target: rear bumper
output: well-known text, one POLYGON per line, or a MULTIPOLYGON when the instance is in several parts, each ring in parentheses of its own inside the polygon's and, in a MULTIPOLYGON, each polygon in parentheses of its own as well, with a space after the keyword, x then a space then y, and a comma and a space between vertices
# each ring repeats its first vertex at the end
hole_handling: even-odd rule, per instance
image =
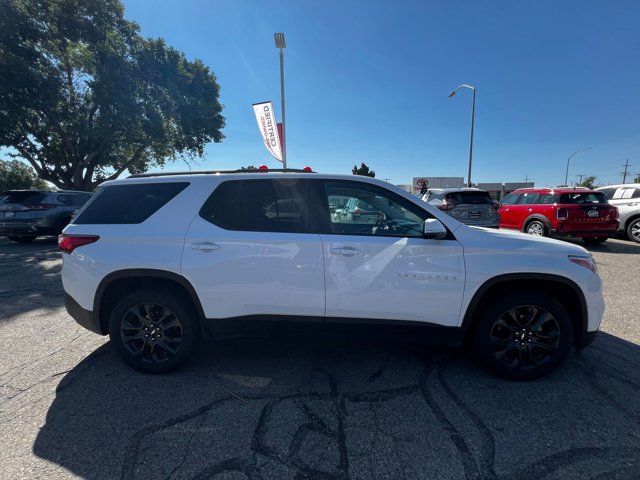
POLYGON ((83 327, 93 332, 102 335, 106 334, 102 330, 99 317, 95 312, 82 308, 69 294, 65 293, 65 307, 70 316, 79 324, 83 327))
POLYGON ((588 237, 594 237, 613 236, 619 229, 619 221, 612 221, 612 222, 596 224, 590 224, 589 222, 577 223, 559 223, 556 229, 551 231, 552 235, 564 237, 577 237, 581 238, 588 237))

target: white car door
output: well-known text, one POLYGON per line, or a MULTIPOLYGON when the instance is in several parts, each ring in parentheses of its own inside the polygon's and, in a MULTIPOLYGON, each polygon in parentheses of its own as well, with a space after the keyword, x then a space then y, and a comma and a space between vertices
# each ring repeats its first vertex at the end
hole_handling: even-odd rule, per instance
POLYGON ((324 248, 326 292, 326 316, 328 321, 335 317, 426 322, 446 326, 458 326, 465 279, 463 249, 460 243, 453 238, 435 240, 423 238, 423 221, 432 215, 395 193, 368 183, 353 181, 324 181, 327 204, 341 204, 354 198, 375 206, 380 212, 378 219, 372 223, 365 224, 331 213, 330 233, 321 235, 324 248))
POLYGON ((191 225, 186 236, 182 264, 182 273, 191 283, 199 296, 206 318, 224 318, 255 315, 283 315, 312 316, 321 321, 324 314, 324 275, 321 240, 317 233, 307 233, 306 180, 293 179, 231 180, 221 183, 215 190, 191 225))

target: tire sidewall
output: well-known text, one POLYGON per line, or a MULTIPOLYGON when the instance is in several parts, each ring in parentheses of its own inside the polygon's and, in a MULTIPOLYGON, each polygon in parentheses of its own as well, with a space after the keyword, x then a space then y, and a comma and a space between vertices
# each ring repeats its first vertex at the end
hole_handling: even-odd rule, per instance
POLYGON ((477 358, 497 374, 506 378, 516 380, 529 380, 541 377, 549 373, 562 363, 569 351, 573 342, 573 328, 571 320, 564 307, 557 301, 548 295, 540 293, 514 293, 495 301, 481 310, 475 329, 474 340, 474 352, 477 358), (551 359, 542 365, 528 370, 523 370, 519 368, 509 368, 498 360, 493 354, 490 347, 490 333, 495 321, 505 312, 511 308, 521 305, 532 305, 545 309, 554 316, 560 329, 560 337, 558 349, 554 353, 551 359))
POLYGON ((183 365, 188 359, 194 349, 199 337, 199 327, 194 309, 189 306, 186 302, 168 290, 142 290, 130 294, 119 300, 113 309, 109 321, 109 334, 111 342, 118 356, 128 365, 137 370, 152 373, 159 373, 173 370, 183 365), (183 337, 178 354, 169 361, 157 365, 142 362, 131 355, 122 342, 120 330, 122 321, 126 312, 134 306, 146 302, 156 303, 164 306, 173 311, 180 321, 183 329, 183 337))
POLYGON ((526 225, 525 232, 525 233, 536 236, 538 236, 528 232, 528 230, 532 224, 537 224, 541 226, 542 230, 542 235, 543 237, 547 235, 547 230, 546 226, 542 221, 538 220, 532 220, 526 225))
POLYGON ((632 241, 636 243, 640 243, 640 240, 636 240, 634 236, 633 238, 632 231, 632 226, 640 224, 640 218, 636 218, 629 223, 627 227, 627 237, 632 241))

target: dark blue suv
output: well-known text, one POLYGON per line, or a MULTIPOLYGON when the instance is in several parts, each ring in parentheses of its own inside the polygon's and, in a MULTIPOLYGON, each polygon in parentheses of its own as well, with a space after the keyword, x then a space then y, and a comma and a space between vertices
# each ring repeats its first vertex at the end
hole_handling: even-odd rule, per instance
POLYGON ((27 243, 33 241, 37 236, 58 235, 70 221, 75 211, 82 207, 91 198, 92 193, 76 191, 58 191, 52 192, 41 190, 12 190, 3 192, 0 196, 0 236, 8 236, 10 240, 19 243, 27 243))

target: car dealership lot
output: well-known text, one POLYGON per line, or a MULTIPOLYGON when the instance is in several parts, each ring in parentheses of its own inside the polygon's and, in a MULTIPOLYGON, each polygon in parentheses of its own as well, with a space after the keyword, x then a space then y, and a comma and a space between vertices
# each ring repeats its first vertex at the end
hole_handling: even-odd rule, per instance
POLYGON ((640 470, 640 297, 640 245, 614 239, 592 249, 604 281, 607 306, 602 335, 580 357, 572 353, 563 368, 544 379, 527 383, 506 381, 492 376, 460 353, 368 339, 312 338, 226 340, 205 344, 187 368, 171 374, 156 376, 133 372, 116 359, 105 339, 85 331, 68 316, 62 306, 62 289, 59 277, 60 256, 52 240, 41 239, 29 245, 10 244, 5 238, 0 239, 0 448, 0 478, 214 478, 593 478, 634 478, 640 470))

